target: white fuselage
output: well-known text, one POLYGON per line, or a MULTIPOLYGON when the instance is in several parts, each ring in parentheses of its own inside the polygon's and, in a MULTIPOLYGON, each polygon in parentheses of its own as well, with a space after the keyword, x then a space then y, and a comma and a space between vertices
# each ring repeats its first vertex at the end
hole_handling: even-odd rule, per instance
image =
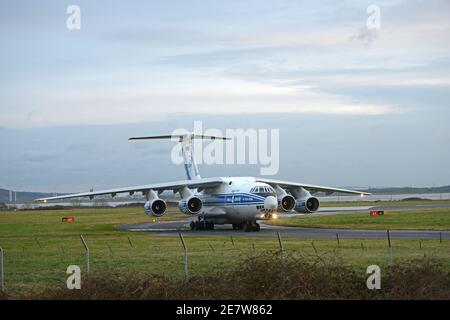
POLYGON ((267 184, 255 181, 254 177, 228 177, 222 179, 225 181, 219 186, 198 192, 194 194, 202 200, 203 206, 198 215, 205 219, 213 222, 217 224, 236 223, 240 223, 244 221, 249 221, 264 220, 268 218, 267 214, 275 210, 269 210, 264 206, 266 197, 271 196, 276 198, 276 194, 273 188, 267 184), (255 188, 261 190, 261 192, 254 192, 255 188))

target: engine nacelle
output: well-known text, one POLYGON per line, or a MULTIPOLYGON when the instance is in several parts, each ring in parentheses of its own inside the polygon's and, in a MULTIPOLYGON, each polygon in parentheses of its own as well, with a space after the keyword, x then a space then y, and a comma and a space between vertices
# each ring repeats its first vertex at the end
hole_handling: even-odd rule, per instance
POLYGON ((179 209, 182 213, 189 214, 195 214, 199 212, 202 208, 203 204, 200 198, 194 196, 190 197, 191 198, 181 200, 178 205, 179 209))
POLYGON ((296 201, 294 197, 292 195, 286 194, 286 195, 279 197, 278 196, 279 210, 286 212, 293 211, 296 206, 296 201))
POLYGON ((164 200, 157 198, 159 199, 150 200, 145 203, 144 208, 145 214, 148 216, 154 216, 158 217, 163 216, 167 208, 166 202, 164 200))
POLYGON ((299 213, 312 213, 316 212, 319 208, 320 207, 320 203, 318 199, 314 197, 309 197, 307 198, 297 199, 295 207, 295 211, 299 213))

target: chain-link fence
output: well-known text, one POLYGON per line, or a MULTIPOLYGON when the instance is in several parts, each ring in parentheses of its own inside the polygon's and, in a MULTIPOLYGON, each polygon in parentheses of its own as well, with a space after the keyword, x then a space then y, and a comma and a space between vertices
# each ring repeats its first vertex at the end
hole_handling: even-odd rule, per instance
POLYGON ((286 255, 294 255, 299 257, 318 256, 324 259, 333 259, 363 270, 372 264, 383 265, 394 264, 399 261, 432 257, 439 259, 450 266, 450 241, 438 236, 435 240, 421 240, 373 239, 369 240, 343 239, 336 233, 336 239, 299 239, 289 238, 283 239, 282 234, 274 234, 274 238, 228 237, 208 237, 187 235, 161 236, 143 234, 129 235, 87 235, 83 237, 84 243, 80 236, 17 238, 0 239, 1 250, 0 263, 0 283, 4 283, 4 289, 10 291, 23 291, 63 285, 68 277, 66 271, 68 266, 76 265, 81 268, 83 277, 86 273, 118 275, 129 274, 158 274, 177 278, 188 283, 189 276, 232 268, 243 258, 270 252, 279 255, 281 264, 286 255))

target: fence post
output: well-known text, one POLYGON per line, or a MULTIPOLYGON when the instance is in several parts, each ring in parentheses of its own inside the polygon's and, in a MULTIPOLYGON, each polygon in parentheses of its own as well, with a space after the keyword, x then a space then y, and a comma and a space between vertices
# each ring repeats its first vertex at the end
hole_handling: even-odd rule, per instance
POLYGON ((390 235, 390 231, 388 229, 387 232, 388 241, 389 253, 389 260, 388 265, 391 266, 392 266, 393 259, 392 254, 392 247, 390 235))
POLYGON ((318 252, 314 244, 314 240, 313 242, 312 240, 311 245, 315 252, 315 254, 318 254, 318 252))
POLYGON ((189 280, 188 269, 188 252, 187 248, 183 235, 180 233, 179 232, 179 236, 184 249, 184 270, 185 276, 184 283, 187 288, 189 280))
POLYGON ((90 253, 89 248, 83 236, 84 235, 80 235, 80 238, 85 249, 86 253, 86 272, 89 277, 90 269, 90 253))
POLYGON ((0 247, 0 291, 3 292, 4 292, 4 276, 3 259, 3 252, 4 252, 2 247, 0 247))
POLYGON ((442 243, 442 232, 440 232, 440 243, 442 243))
POLYGON ((281 232, 277 232, 277 234, 280 250, 280 254, 281 266, 284 271, 284 247, 280 233, 281 232))
POLYGON ((111 247, 108 243, 107 246, 109 250, 111 256, 113 256, 113 252, 111 247))
POLYGON ((339 235, 340 234, 336 233, 336 236, 338 247, 340 246, 340 242, 339 235))

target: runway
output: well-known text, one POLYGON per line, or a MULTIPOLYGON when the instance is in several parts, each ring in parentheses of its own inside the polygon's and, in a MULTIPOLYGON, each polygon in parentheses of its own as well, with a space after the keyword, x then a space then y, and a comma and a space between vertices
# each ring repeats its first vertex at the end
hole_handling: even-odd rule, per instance
MULTIPOLYGON (((122 225, 118 229, 139 232, 147 232, 165 236, 177 235, 181 232, 185 235, 217 237, 225 236, 258 237, 276 237, 278 231, 283 237, 290 238, 331 238, 335 239, 337 235, 342 239, 383 239, 387 238, 387 230, 332 229, 273 226, 262 223, 260 232, 248 232, 232 230, 231 225, 216 225, 215 230, 207 231, 190 231, 189 224, 195 217, 180 221, 158 222, 152 222, 140 224, 122 225)), ((428 206, 388 207, 355 207, 323 208, 320 212, 310 215, 313 216, 368 211, 371 209, 395 211, 399 211, 425 209, 449 208, 450 206, 434 205, 426 205, 428 206)), ((450 239, 450 231, 399 230, 390 230, 390 237, 393 239, 411 239, 438 240, 442 237, 443 241, 450 239)))

